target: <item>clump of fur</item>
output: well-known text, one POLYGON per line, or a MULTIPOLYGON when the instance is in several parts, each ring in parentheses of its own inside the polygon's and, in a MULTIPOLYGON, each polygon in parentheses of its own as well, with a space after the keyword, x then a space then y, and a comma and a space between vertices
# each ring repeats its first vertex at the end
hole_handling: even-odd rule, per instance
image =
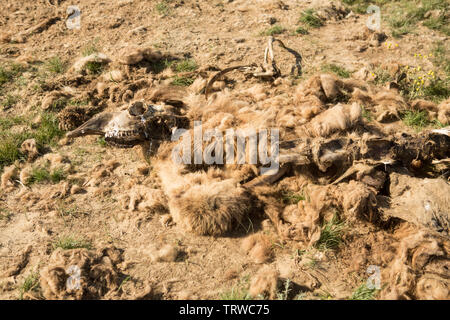
POLYGON ((19 178, 20 182, 25 185, 28 183, 30 178, 31 178, 32 169, 33 168, 29 165, 25 167, 20 171, 19 178))
POLYGON ((102 249, 95 253, 85 249, 62 250, 58 248, 51 255, 48 266, 41 271, 40 278, 40 283, 43 295, 47 299, 95 299, 106 298, 110 295, 114 294, 121 282, 122 278, 121 273, 117 266, 123 259, 121 250, 114 247, 108 247, 102 249), (74 285, 77 279, 74 275, 76 270, 80 270, 80 275, 78 284, 79 288, 74 285), (74 287, 67 286, 67 280, 72 276, 74 287))
POLYGON ((175 223, 184 230, 199 235, 222 235, 231 230, 234 225, 241 222, 243 218, 250 213, 252 206, 252 199, 249 193, 244 189, 236 184, 238 182, 233 179, 224 179, 220 171, 212 169, 207 171, 201 171, 184 174, 182 174, 182 168, 178 167, 169 160, 158 163, 158 172, 161 179, 164 190, 168 198, 168 203, 169 209, 175 223))
POLYGON ((253 262, 259 264, 264 263, 270 260, 272 256, 272 250, 271 243, 268 237, 262 234, 253 234, 243 240, 241 246, 244 251, 249 255, 253 262))
POLYGON ((447 99, 439 104, 438 109, 438 121, 444 125, 446 125, 450 124, 450 99, 447 99))
POLYGON ((345 105, 339 104, 323 112, 311 120, 306 126, 299 128, 301 133, 305 133, 307 135, 317 137, 326 137, 337 131, 345 131, 352 128, 361 121, 362 110, 358 104, 355 103, 351 105, 345 105))
POLYGON ((28 139, 24 141, 21 145, 20 151, 25 154, 27 155, 27 161, 30 162, 34 161, 38 155, 38 152, 35 139, 33 137, 32 139, 28 139))
POLYGON ((125 200, 128 200, 124 207, 130 211, 143 211, 151 213, 163 213, 167 211, 166 204, 167 200, 162 190, 157 189, 153 189, 142 185, 134 185, 130 191, 128 196, 125 197, 125 200))
POLYGON ((384 90, 377 93, 373 98, 374 104, 374 108, 377 121, 382 122, 389 122, 399 120, 400 118, 399 112, 407 110, 408 106, 402 97, 398 93, 396 90, 384 90))
POLYGON ((401 239, 395 259, 390 263, 389 268, 383 268, 382 279, 387 279, 388 286, 382 291, 381 299, 447 299, 449 291, 448 281, 442 272, 448 265, 448 252, 443 244, 441 239, 435 237, 423 231, 417 232, 417 230, 406 230, 405 232, 404 227, 397 232, 401 239))
POLYGON ((161 53, 153 52, 151 48, 131 46, 127 46, 119 50, 118 54, 116 59, 118 63, 126 65, 133 65, 138 63, 144 60, 153 61, 157 60, 161 58, 161 53))
POLYGON ((149 254, 152 261, 153 262, 175 262, 179 254, 179 250, 176 246, 169 244, 168 244, 159 249, 159 250, 153 249, 155 250, 151 250, 149 254))
POLYGON ((71 98, 70 97, 72 96, 68 93, 59 91, 53 91, 48 93, 47 93, 43 99, 42 98, 41 105, 42 109, 45 110, 52 108, 57 101, 61 99, 71 98))
POLYGON ((14 164, 4 168, 4 171, 1 177, 1 185, 2 189, 3 189, 7 188, 10 184, 10 180, 14 178, 16 176, 17 172, 17 168, 14 164))

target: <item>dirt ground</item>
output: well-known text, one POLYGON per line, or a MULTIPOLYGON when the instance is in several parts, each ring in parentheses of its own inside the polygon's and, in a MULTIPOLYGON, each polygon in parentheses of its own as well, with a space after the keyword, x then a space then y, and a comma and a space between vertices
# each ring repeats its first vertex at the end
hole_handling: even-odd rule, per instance
MULTIPOLYGON (((371 31, 365 26, 369 15, 357 11, 355 5, 365 1, 321 1, 267 0, 203 1, 187 0, 143 1, 51 0, 27 1, 2 0, 0 7, 0 88, 2 140, 14 142, 0 146, 2 172, 0 198, 0 299, 450 299, 449 223, 450 203, 448 129, 450 123, 448 30, 430 28, 422 20, 399 37, 391 24, 392 6, 381 6, 381 31, 371 31), (440 138, 445 149, 423 158, 417 145, 417 155, 394 166, 376 156, 356 164, 356 160, 343 170, 293 165, 281 179, 254 191, 255 203, 248 214, 221 234, 191 232, 173 212, 175 188, 171 177, 184 177, 163 172, 165 167, 153 157, 146 163, 137 146, 130 149, 114 148, 96 135, 69 140, 63 135, 98 113, 114 111, 138 99, 155 97, 153 90, 167 85, 182 89, 190 118, 198 115, 205 121, 231 113, 235 125, 282 127, 281 141, 308 137, 314 147, 337 138, 368 142, 375 133, 396 143, 437 130, 446 131, 440 138), (302 74, 290 74, 295 57, 275 43, 275 58, 282 75, 277 79, 245 78, 240 72, 231 72, 214 84, 212 102, 205 101, 203 86, 218 70, 237 65, 262 64, 267 40, 270 34, 301 55, 302 74), (359 114, 332 132, 332 125, 311 132, 328 118, 325 114, 338 104, 357 107, 359 114), (68 6, 78 6, 81 11, 80 29, 67 28, 68 6), (325 87, 325 78, 351 90, 330 97, 325 87), (76 62, 86 56, 104 53, 105 61, 95 60, 76 68, 76 62), (77 276, 69 266, 79 269, 78 288, 68 288, 69 279, 77 276), (34 138, 38 146, 21 147, 25 138, 34 138), (377 289, 367 284, 372 278, 381 280, 377 289), (46 115, 57 125, 44 127, 46 115), (348 168, 356 171, 338 180, 348 168), (307 9, 313 17, 301 19, 307 9), (150 55, 136 48, 150 48, 150 55), (314 91, 318 80, 320 95, 314 91)), ((256 176, 247 168, 221 170, 214 179, 227 179, 236 173, 238 183, 256 176)), ((435 1, 440 7, 427 8, 424 19, 448 19, 449 2, 435 1)), ((238 206, 248 206, 246 198, 237 198, 238 206)))

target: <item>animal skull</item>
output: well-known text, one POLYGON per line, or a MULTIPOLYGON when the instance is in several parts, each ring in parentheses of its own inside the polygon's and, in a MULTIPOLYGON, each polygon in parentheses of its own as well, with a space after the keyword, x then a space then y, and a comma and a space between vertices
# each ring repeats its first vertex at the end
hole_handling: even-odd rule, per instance
POLYGON ((173 128, 188 124, 187 118, 168 114, 161 112, 163 110, 161 106, 149 105, 146 108, 144 103, 139 101, 133 103, 125 110, 114 112, 105 112, 95 116, 76 129, 66 134, 68 138, 74 138, 89 135, 97 135, 104 136, 106 142, 113 146, 123 148, 130 148, 145 141, 160 140, 165 140, 169 139, 173 128))

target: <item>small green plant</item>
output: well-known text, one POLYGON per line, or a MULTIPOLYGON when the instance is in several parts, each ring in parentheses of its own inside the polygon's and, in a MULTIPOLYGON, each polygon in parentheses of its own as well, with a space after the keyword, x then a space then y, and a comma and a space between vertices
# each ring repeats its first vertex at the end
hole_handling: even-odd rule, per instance
POLYGON ((321 250, 334 249, 338 248, 342 241, 342 236, 344 229, 344 222, 340 221, 337 214, 334 215, 331 220, 325 223, 322 228, 319 240, 316 242, 315 247, 321 250))
POLYGON ((187 77, 175 76, 171 84, 177 86, 190 86, 194 81, 194 79, 190 77, 187 77))
POLYGON ((56 73, 60 73, 58 74, 64 73, 65 69, 65 65, 61 60, 59 57, 56 56, 51 58, 47 61, 47 69, 51 72, 56 73))
POLYGON ((370 122, 373 120, 373 116, 372 113, 363 106, 361 107, 362 111, 362 117, 364 118, 369 122, 370 122))
POLYGON ((310 27, 314 28, 318 28, 324 25, 322 21, 317 15, 314 9, 307 9, 301 13, 301 18, 300 16, 299 22, 300 22, 310 27))
POLYGON ((164 16, 167 16, 170 12, 170 8, 167 2, 168 1, 162 1, 158 3, 157 2, 156 7, 155 7, 158 13, 164 16))
POLYGON ((83 239, 78 239, 71 236, 63 236, 58 239, 52 244, 53 250, 60 248, 64 250, 75 249, 79 248, 92 249, 92 245, 91 241, 83 239))
POLYGON ((348 298, 351 300, 374 300, 376 295, 378 291, 375 287, 371 289, 367 287, 366 283, 362 283, 359 287, 355 289, 351 296, 348 298))
POLYGON ((267 36, 271 36, 283 33, 286 29, 283 27, 279 25, 275 25, 270 28, 262 32, 261 31, 261 35, 267 36))
POLYGON ((38 148, 42 148, 46 145, 51 145, 52 147, 56 143, 59 138, 63 136, 64 131, 60 130, 59 128, 57 119, 54 114, 47 112, 41 113, 41 121, 35 132, 32 133, 32 137, 36 139, 36 141, 38 148))
POLYGON ((39 273, 37 272, 32 272, 27 276, 22 284, 19 288, 19 299, 22 300, 25 293, 31 291, 38 291, 39 289, 39 273))
POLYGON ((89 74, 95 74, 93 75, 100 74, 103 70, 103 64, 99 62, 95 61, 90 61, 86 63, 85 68, 87 70, 89 74))
POLYGON ((284 283, 284 286, 283 291, 279 292, 277 292, 277 299, 280 300, 287 300, 290 292, 291 290, 291 281, 290 279, 286 279, 284 283))
POLYGON ((97 138, 97 144, 104 148, 107 146, 107 142, 106 142, 104 137, 101 137, 97 138))
POLYGON ((350 76, 350 72, 343 67, 333 64, 323 64, 321 68, 323 72, 330 72, 335 74, 342 78, 349 78, 350 76))
POLYGON ((390 75, 389 71, 383 68, 379 67, 374 69, 371 75, 374 83, 378 85, 383 85, 388 82, 393 81, 393 77, 390 75))

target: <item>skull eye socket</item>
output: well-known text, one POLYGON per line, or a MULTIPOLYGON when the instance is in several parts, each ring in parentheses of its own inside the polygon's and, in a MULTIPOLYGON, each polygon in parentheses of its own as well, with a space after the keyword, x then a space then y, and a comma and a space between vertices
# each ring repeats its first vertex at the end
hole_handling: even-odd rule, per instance
POLYGON ((139 101, 132 103, 130 107, 128 109, 129 114, 133 116, 139 116, 143 115, 145 111, 145 107, 143 102, 139 101))

